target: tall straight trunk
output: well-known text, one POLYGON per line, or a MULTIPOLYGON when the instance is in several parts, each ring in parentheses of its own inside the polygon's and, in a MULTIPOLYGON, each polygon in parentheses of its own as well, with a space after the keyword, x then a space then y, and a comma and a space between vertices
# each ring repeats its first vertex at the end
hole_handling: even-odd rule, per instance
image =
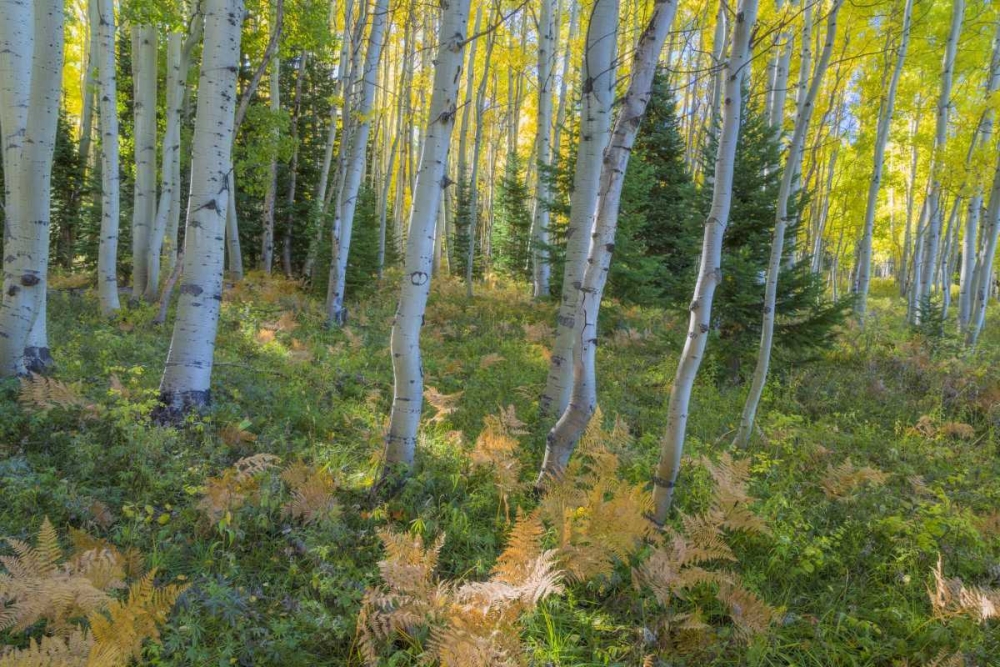
POLYGON ((447 0, 442 2, 438 52, 434 67, 433 90, 410 216, 405 262, 399 302, 392 330, 390 346, 394 373, 394 395, 385 449, 386 472, 395 466, 411 467, 414 460, 423 396, 423 379, 420 346, 420 334, 430 288, 430 278, 433 258, 435 225, 443 191, 447 184, 445 174, 447 153, 455 122, 459 79, 461 75, 470 0, 447 0))
POLYGON ((224 236, 231 183, 236 81, 240 60, 241 27, 244 10, 242 0, 204 0, 204 45, 198 91, 197 113, 192 148, 191 187, 189 195, 183 264, 183 275, 172 338, 160 386, 160 396, 164 417, 171 417, 208 404, 214 350, 223 288, 224 236))
POLYGON ((998 152, 996 167, 983 232, 984 241, 978 255, 972 283, 973 301, 969 327, 966 336, 966 343, 971 347, 975 346, 985 322, 985 316, 993 281, 993 266, 1000 234, 1000 152, 998 152))
POLYGON ((796 190, 804 152, 804 145, 816 99, 831 57, 837 29, 837 17, 844 0, 834 0, 828 16, 824 47, 806 94, 799 105, 793 134, 779 189, 771 251, 766 275, 761 337, 757 361, 749 393, 734 442, 738 447, 746 447, 752 435, 756 414, 768 375, 773 341, 773 334, 777 303, 777 290, 785 244, 785 233, 788 222, 795 218, 789 214, 790 201, 796 190))
POLYGON ((724 74, 724 59, 729 37, 727 27, 728 20, 725 3, 720 0, 716 20, 715 32, 713 38, 712 60, 711 65, 713 69, 710 118, 711 120, 710 131, 714 134, 718 129, 722 111, 722 97, 724 84, 723 80, 724 74))
POLYGON ((728 222, 732 198, 732 183, 743 102, 743 71, 749 67, 751 33, 757 16, 758 0, 743 0, 735 15, 732 27, 731 54, 726 68, 723 117, 716 157, 712 201, 706 223, 698 277, 691 305, 688 333, 671 390, 666 432, 661 442, 660 458, 653 481, 654 521, 662 525, 669 513, 682 455, 692 388, 703 357, 711 326, 711 311, 715 290, 722 279, 722 240, 728 222))
POLYGON ((181 145, 181 120, 186 80, 186 68, 183 62, 183 36, 179 33, 170 33, 167 44, 166 127, 163 142, 161 173, 161 194, 150 236, 147 252, 148 278, 144 298, 151 302, 157 300, 160 277, 160 267, 166 239, 168 247, 176 244, 176 238, 166 238, 172 216, 180 213, 176 210, 179 197, 179 168, 181 145))
POLYGON ((101 311, 106 317, 120 310, 117 271, 117 256, 120 216, 120 176, 119 121, 117 114, 117 88, 115 46, 116 27, 112 0, 94 0, 99 6, 99 115, 101 139, 102 177, 102 214, 98 260, 98 292, 101 311))
POLYGON ((473 298, 473 286, 474 264, 476 249, 479 203, 479 194, 478 179, 480 158, 484 133, 483 118, 485 109, 486 89, 490 73, 490 63, 495 42, 495 38, 492 33, 488 38, 484 61, 483 75, 480 81, 475 101, 476 109, 471 170, 469 178, 470 188, 470 193, 468 205, 470 213, 469 232, 469 240, 465 265, 465 277, 467 297, 473 298))
POLYGON ((354 218, 366 159, 378 70, 382 52, 388 12, 388 0, 377 0, 371 16, 371 27, 360 81, 360 101, 356 111, 357 122, 353 124, 343 186, 337 198, 332 235, 332 252, 327 297, 327 319, 330 324, 345 325, 347 317, 347 311, 344 305, 346 286, 346 273, 354 218))
MULTIPOLYGON (((272 271, 273 261, 275 222, 275 214, 277 194, 277 176, 278 168, 277 155, 275 146, 275 154, 270 158, 268 180, 265 193, 264 206, 264 226, 262 244, 261 267, 265 274, 270 275, 272 271)), ((280 55, 276 53, 272 58, 270 76, 270 98, 269 103, 271 112, 276 116, 280 113, 280 55)), ((278 137, 279 131, 275 129, 275 143, 278 137)))
POLYGON ((906 227, 904 235, 904 242, 902 264, 900 268, 901 276, 899 284, 900 296, 906 297, 909 292, 910 276, 912 272, 913 258, 913 242, 910 238, 915 236, 913 226, 913 220, 919 152, 918 146, 915 139, 919 125, 920 112, 918 99, 918 105, 909 126, 910 163, 909 176, 906 183, 906 227))
MULTIPOLYGON (((156 126, 157 94, 157 37, 155 28, 150 24, 132 27, 132 59, 134 94, 134 128, 135 166, 134 203, 132 223, 132 272, 133 298, 137 299, 146 295, 149 278, 150 231, 156 216, 156 168, 157 146, 156 126)), ((154 285, 152 293, 157 289, 154 285)))
MULTIPOLYGON (((566 42, 562 57, 559 91, 552 140, 553 164, 560 162, 562 133, 565 122, 571 65, 572 47, 578 28, 578 2, 570 1, 570 19, 566 42)), ((487 77, 484 72, 484 82, 487 77)))
POLYGON ((237 199, 237 194, 234 171, 228 174, 229 187, 228 192, 229 202, 226 208, 225 228, 226 256, 228 260, 228 270, 230 278, 234 281, 239 282, 244 278, 244 271, 239 230, 238 214, 236 205, 237 199))
POLYGON ((392 175, 394 171, 398 151, 399 137, 398 132, 393 138, 390 150, 387 168, 383 181, 380 200, 381 204, 379 210, 379 240, 377 260, 377 275, 380 282, 384 275, 386 253, 387 219, 389 204, 388 200, 390 188, 393 182, 392 175))
POLYGON ((538 26, 538 98, 537 131, 535 147, 536 169, 535 201, 532 231, 533 294, 535 298, 549 296, 551 267, 548 255, 550 216, 549 208, 551 176, 546 169, 551 163, 551 146, 554 69, 557 37, 556 33, 555 0, 542 0, 538 26))
MULTIPOLYGON (((941 77, 941 90, 936 112, 936 128, 930 175, 931 180, 929 209, 930 217, 928 223, 924 248, 921 257, 921 278, 916 296, 916 302, 918 306, 931 295, 931 289, 934 279, 942 230, 943 212, 940 203, 942 191, 941 176, 943 152, 947 141, 948 121, 953 81, 953 73, 958 41, 963 21, 965 5, 965 0, 953 0, 952 20, 946 44, 941 77)), ((919 307, 915 317, 919 318, 919 307)))
MULTIPOLYGON (((964 333, 967 329, 972 312, 973 296, 973 286, 978 242, 979 218, 983 201, 982 184, 977 184, 970 199, 966 221, 962 254, 958 324, 964 333)), ((990 70, 986 85, 987 99, 991 99, 1000 88, 1000 23, 998 21, 994 37, 990 70)), ((995 110, 992 106, 988 106, 970 147, 967 162, 967 166, 979 146, 988 147, 992 138, 995 110)))
POLYGON ((298 167, 301 144, 299 140, 299 127, 301 115, 302 99, 302 92, 309 52, 303 52, 300 57, 297 68, 291 124, 291 137, 293 145, 293 150, 289 166, 289 182, 286 200, 286 217, 282 242, 282 268, 286 277, 292 277, 292 246, 296 214, 294 205, 296 197, 298 178, 298 167))
POLYGON ((872 175, 868 190, 858 268, 858 292, 855 311, 861 323, 864 323, 867 312, 867 299, 869 291, 874 223, 885 158, 885 151, 893 115, 896 93, 907 50, 909 40, 912 0, 904 0, 902 24, 895 64, 887 90, 880 101, 880 107, 875 142, 872 175))
POLYGON ((796 87, 796 125, 798 121, 798 117, 802 114, 809 87, 809 79, 812 68, 812 41, 813 13, 816 3, 811 0, 804 0, 803 22, 800 47, 798 81, 796 87))
POLYGON ((95 108, 97 76, 99 68, 100 54, 99 26, 100 18, 98 0, 88 0, 87 4, 88 46, 85 72, 82 87, 82 94, 83 106, 81 116, 81 130, 78 151, 84 170, 89 166, 93 129, 93 121, 95 108))
MULTIPOLYGON (((793 47, 793 40, 790 31, 783 31, 778 38, 778 43, 774 46, 780 51, 774 62, 774 75, 771 81, 771 87, 768 110, 769 112, 768 121, 771 126, 780 130, 783 124, 788 85, 789 72, 793 47)), ((780 14, 782 8, 783 0, 777 0, 777 9, 780 14)))
POLYGON ((0 3, 0 95, 6 104, 0 105, 0 125, 3 141, 5 221, 3 271, 3 299, 0 308, 0 377, 23 375, 28 371, 44 369, 50 362, 45 326, 49 241, 51 174, 60 104, 64 38, 63 33, 64 13, 62 0, 40 0, 30 3, 14 1, 0 3))
POLYGON ((959 233, 958 214, 960 207, 961 198, 957 196, 952 206, 947 229, 945 249, 942 255, 942 260, 940 270, 940 287, 942 295, 942 318, 947 319, 951 303, 951 287, 954 270, 954 263, 959 233))
POLYGON ((621 103, 621 109, 614 123, 610 140, 604 154, 598 187, 598 198, 594 214, 593 237, 576 304, 573 333, 578 342, 573 351, 573 382, 569 404, 547 437, 545 455, 536 485, 543 485, 548 478, 561 475, 593 415, 597 405, 595 369, 599 311, 614 249, 622 190, 631 152, 649 101, 660 54, 677 9, 677 3, 672 0, 659 0, 654 3, 649 21, 639 37, 635 51, 629 84, 621 103))
POLYGON ((619 10, 619 0, 595 0, 586 31, 586 43, 581 65, 582 91, 580 111, 580 126, 568 225, 566 232, 566 248, 560 307, 556 321, 556 335, 545 389, 540 399, 540 409, 545 416, 562 415, 569 404, 573 383, 573 352, 576 342, 575 314, 590 245, 603 155, 610 137, 615 81, 613 66, 617 42, 616 33, 619 10))

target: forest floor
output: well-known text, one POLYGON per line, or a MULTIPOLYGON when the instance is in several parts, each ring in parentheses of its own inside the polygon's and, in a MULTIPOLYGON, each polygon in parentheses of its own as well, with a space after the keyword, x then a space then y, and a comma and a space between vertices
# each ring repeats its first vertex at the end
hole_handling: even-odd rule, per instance
MULTIPOLYGON (((49 399, 20 396, 17 381, 0 384, 0 534, 31 541, 47 515, 62 536, 72 527, 140 552, 164 581, 179 577, 191 584, 168 619, 159 644, 148 644, 143 665, 361 665, 355 624, 365 589, 380 583, 378 527, 389 526, 434 538, 446 535, 438 569, 441 578, 472 580, 487 578, 515 515, 538 504, 528 484, 498 485, 489 471, 472 466, 469 455, 486 418, 511 405, 525 426, 517 455, 522 483, 534 479, 550 423, 536 413, 545 378, 555 305, 531 303, 521 288, 494 285, 468 301, 460 284, 439 280, 428 309, 424 338, 425 384, 446 397, 426 406, 416 473, 399 495, 384 503, 370 500, 393 390, 388 340, 397 282, 361 295, 344 331, 324 328, 321 303, 290 283, 253 276, 225 295, 213 380, 213 409, 178 429, 149 424, 171 329, 153 325, 154 306, 132 307, 115 323, 100 319, 95 298, 68 290, 51 293, 50 336, 58 366, 49 399), (336 483, 337 515, 304 522, 283 510, 289 494, 276 473, 258 478, 244 503, 213 509, 204 494, 206 482, 244 457, 263 452, 328 470, 336 483)), ((635 586, 628 563, 619 563, 611 574, 568 586, 523 618, 523 641, 534 665, 696 665, 922 665, 937 664, 1000 665, 998 622, 935 615, 928 594, 940 556, 945 574, 982 587, 1000 585, 1000 312, 993 312, 978 353, 967 357, 950 338, 929 339, 907 330, 891 285, 876 286, 870 326, 845 330, 832 350, 813 363, 778 370, 766 393, 758 433, 748 451, 754 507, 770 534, 739 537, 731 542, 742 583, 779 611, 771 629, 747 640, 706 592, 697 587, 666 610, 635 586), (694 649, 669 648, 663 619, 701 606, 708 626, 694 649), (867 465, 868 483, 844 481, 867 465)), ((656 461, 671 381, 686 324, 661 311, 609 304, 604 311, 598 361, 600 403, 607 432, 618 418, 615 447, 621 475, 633 484, 647 484, 656 461)), ((712 483, 699 458, 716 459, 728 449, 743 397, 741 388, 715 384, 707 367, 696 387, 677 505, 687 514, 706 504, 712 483)), ((416 634, 386 650, 385 665, 416 665, 425 637, 416 634)), ((25 635, 7 633, 0 641, 25 645, 25 635)))

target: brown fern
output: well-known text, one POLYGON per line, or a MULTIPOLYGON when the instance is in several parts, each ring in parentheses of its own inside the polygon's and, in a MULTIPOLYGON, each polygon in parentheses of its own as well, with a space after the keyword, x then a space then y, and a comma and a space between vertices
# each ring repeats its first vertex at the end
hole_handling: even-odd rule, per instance
POLYGON ((288 516, 307 524, 333 518, 339 513, 339 507, 334 496, 336 485, 333 475, 324 469, 314 469, 304 463, 298 462, 285 468, 281 474, 281 478, 289 487, 292 497, 283 507, 283 512, 288 516))
POLYGON ((430 419, 430 423, 442 422, 446 416, 456 411, 458 406, 458 402, 464 392, 458 392, 448 395, 440 393, 436 388, 429 386, 424 390, 424 396, 427 401, 436 411, 435 416, 430 419))
POLYGON ((198 506, 205 514, 211 523, 217 523, 244 504, 247 500, 255 496, 259 485, 258 475, 280 464, 280 458, 271 454, 261 453, 237 461, 232 467, 225 469, 219 476, 207 478, 198 506))
POLYGON ((76 630, 65 637, 45 636, 37 640, 30 637, 28 647, 18 650, 12 649, 0 650, 0 667, 90 667, 89 658, 93 643, 92 637, 84 631, 76 630))
POLYGON ((1000 589, 991 589, 965 585, 960 578, 946 578, 943 573, 942 559, 939 554, 937 564, 932 570, 934 586, 927 589, 935 618, 945 619, 958 616, 963 616, 979 622, 1000 618, 1000 589))
POLYGON ((18 401, 25 410, 43 412, 55 409, 79 409, 92 416, 97 414, 98 407, 84 398, 77 387, 32 372, 29 376, 20 378, 20 389, 18 401))
POLYGON ((875 487, 882 486, 888 478, 888 474, 869 466, 857 468, 849 458, 837 466, 828 465, 826 476, 819 482, 828 498, 843 500, 850 499, 859 488, 866 484, 875 487))

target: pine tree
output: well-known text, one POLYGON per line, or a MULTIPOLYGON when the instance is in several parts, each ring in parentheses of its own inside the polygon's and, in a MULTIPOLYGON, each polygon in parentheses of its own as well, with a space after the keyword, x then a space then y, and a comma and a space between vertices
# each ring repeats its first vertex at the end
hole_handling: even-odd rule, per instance
POLYGON ((508 276, 527 279, 530 275, 530 239, 531 217, 527 204, 530 198, 522 174, 522 161, 516 153, 510 153, 507 158, 503 175, 497 187, 496 204, 496 216, 493 229, 494 269, 508 276))

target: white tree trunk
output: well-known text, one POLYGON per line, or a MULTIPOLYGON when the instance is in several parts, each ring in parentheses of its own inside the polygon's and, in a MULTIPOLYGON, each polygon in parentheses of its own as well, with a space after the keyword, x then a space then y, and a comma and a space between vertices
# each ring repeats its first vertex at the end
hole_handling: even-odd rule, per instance
POLYGON ((970 347, 975 346, 985 322, 985 315, 993 281, 993 266, 1000 234, 1000 152, 998 152, 997 162, 983 232, 984 240, 978 256, 973 279, 973 302, 966 342, 970 347))
POLYGON ((584 432, 596 408, 596 372, 595 368, 599 312, 614 249, 621 195, 631 152, 652 92, 653 82, 662 48, 677 10, 677 3, 673 0, 659 0, 654 4, 649 21, 638 39, 628 87, 621 102, 621 109, 615 121, 608 146, 604 153, 593 225, 593 237, 573 316, 575 325, 573 333, 578 342, 573 348, 573 383, 569 404, 547 437, 545 455, 536 485, 543 485, 549 477, 560 475, 564 470, 577 443, 584 432))
POLYGON ((909 41, 912 0, 904 0, 902 24, 895 64, 889 83, 889 87, 880 101, 880 105, 875 142, 872 176, 869 184, 858 267, 858 291, 855 310, 861 323, 864 323, 867 312, 867 299, 869 291, 874 223, 885 158, 885 151, 893 115, 896 93, 909 41))
POLYGON ((232 153, 237 72, 239 67, 241 32, 244 9, 242 0, 206 0, 204 4, 205 23, 203 56, 200 76, 196 122, 192 146, 192 168, 183 262, 183 277, 177 309, 177 317, 160 387, 160 397, 166 416, 172 416, 208 403, 214 349, 223 288, 224 240, 232 171, 232 153))
POLYGON ((332 233, 333 250, 331 260, 327 299, 327 318, 329 323, 340 325, 346 324, 347 312, 344 303, 346 288, 346 274, 355 212, 366 161, 372 111, 375 96, 377 75, 383 47, 388 13, 388 0, 377 0, 371 16, 371 28, 360 80, 360 103, 356 112, 359 120, 353 124, 343 186, 338 196, 332 233))
POLYGON ((671 391, 666 432, 661 442, 660 460, 653 481, 654 520, 663 525, 669 512, 683 449, 692 388, 704 354, 711 325, 711 311, 715 290, 722 278, 722 241, 731 206, 733 174, 743 101, 742 83, 744 70, 749 67, 751 33, 756 20, 758 0, 742 0, 732 25, 731 55, 726 69, 723 117, 716 158, 712 202, 706 223, 698 278, 690 308, 690 317, 688 333, 671 391))
MULTIPOLYGON (((771 82, 771 88, 768 108, 769 124, 780 131, 783 124, 790 66, 793 47, 793 40, 790 32, 784 30, 778 38, 778 42, 774 47, 780 51, 774 62, 774 75, 771 82)), ((777 0, 776 7, 780 15, 784 0, 777 0)))
POLYGON ((954 66, 958 41, 963 21, 965 5, 964 0, 953 0, 953 8, 951 26, 946 44, 941 77, 941 91, 936 112, 936 130, 932 156, 929 212, 929 218, 921 260, 921 275, 915 300, 918 318, 920 306, 924 299, 929 298, 937 264, 943 218, 943 208, 940 204, 942 186, 941 182, 942 154, 946 145, 954 66))
POLYGON ((90 151, 92 140, 95 108, 97 76, 100 53, 99 31, 100 15, 97 0, 88 0, 87 4, 88 46, 85 73, 82 88, 83 106, 81 116, 81 131, 78 149, 85 171, 89 164, 90 151))
POLYGON ((547 415, 562 415, 569 404, 573 381, 573 350, 576 342, 574 317, 590 244, 597 201, 603 154, 608 144, 615 82, 614 64, 619 2, 615 0, 596 0, 587 26, 585 50, 581 65, 582 91, 579 138, 571 197, 569 224, 566 233, 566 254, 560 306, 556 322, 556 334, 545 391, 540 398, 540 410, 547 415))
POLYGON ((459 78, 461 74, 469 10, 469 0, 443 0, 438 51, 434 68, 433 91, 410 215, 409 228, 400 298, 392 330, 390 346, 394 373, 394 394, 389 428, 386 438, 385 461, 388 472, 394 465, 411 466, 414 458, 423 398, 423 376, 420 346, 420 333, 429 292, 434 249, 435 225, 444 187, 447 153, 455 122, 459 78))
POLYGON ((116 32, 113 0, 94 0, 99 6, 99 23, 98 28, 100 45, 98 66, 99 70, 99 121, 101 137, 102 179, 102 216, 98 260, 98 290, 101 312, 106 316, 113 314, 120 309, 117 272, 117 253, 119 236, 120 198, 119 121, 117 115, 117 89, 115 49, 115 38, 116 32))
POLYGON ((475 132, 473 142, 473 153, 471 163, 471 171, 469 177, 470 193, 468 205, 470 213, 469 235, 465 268, 466 273, 465 278, 468 299, 473 297, 473 287, 474 265, 476 251, 479 202, 479 190, 478 183, 479 165, 483 139, 485 132, 483 125, 483 117, 485 109, 486 89, 490 74, 490 66, 495 39, 492 33, 488 38, 488 42, 485 54, 483 73, 476 96, 475 132))
MULTIPOLYGON (((560 158, 563 126, 565 122, 569 84, 571 72, 571 60, 573 44, 575 40, 578 27, 578 15, 579 5, 576 1, 570 0, 570 19, 566 42, 562 57, 559 91, 552 140, 553 161, 558 162, 560 158)), ((484 82, 487 77, 489 71, 484 71, 484 82)), ((562 13, 562 9, 560 4, 560 16, 562 13)))
POLYGON ((535 298, 549 296, 551 267, 548 256, 550 216, 549 208, 550 192, 550 176, 543 167, 551 165, 551 146, 554 68, 556 52, 556 33, 555 0, 541 0, 541 9, 538 22, 538 94, 537 131, 535 147, 535 157, 537 162, 534 210, 532 233, 533 294, 535 298))
POLYGON ((785 232, 788 222, 793 218, 789 214, 789 202, 797 188, 808 129, 816 99, 831 57, 836 36, 837 17, 844 0, 834 0, 828 16, 824 48, 806 93, 799 106, 791 143, 782 176, 776 209, 775 225, 766 278, 761 337, 757 361, 749 393, 734 442, 738 447, 745 447, 752 436, 756 413, 768 375, 773 339, 777 291, 785 242, 785 232))
POLYGON ((175 252, 176 236, 168 237, 167 233, 173 217, 179 214, 178 208, 180 183, 179 172, 181 145, 181 126, 186 77, 186 69, 183 56, 183 36, 179 33, 170 33, 167 42, 166 125, 163 141, 161 172, 161 191, 155 219, 150 233, 147 254, 148 278, 144 298, 151 302, 158 298, 159 292, 161 261, 164 251, 175 252))
POLYGON ((4 101, 0 123, 4 138, 5 198, 5 239, 3 265, 3 300, 0 309, 0 376, 24 375, 29 368, 43 368, 49 359, 44 320, 47 281, 49 242, 51 173, 61 94, 64 37, 63 32, 64 13, 62 0, 40 0, 30 3, 9 0, 0 4, 0 93, 4 101), (13 104, 26 103, 23 109, 12 109, 13 104), (28 337, 36 327, 35 338, 28 337))
MULTIPOLYGON (((278 165, 276 152, 271 158, 269 166, 269 173, 264 202, 264 227, 262 245, 261 266, 265 274, 270 275, 272 271, 274 247, 275 213, 277 194, 277 177, 278 165)), ((270 109, 273 115, 280 113, 280 58, 277 52, 272 58, 270 76, 270 109)), ((276 131, 273 139, 276 145, 278 137, 276 131)), ((278 150, 275 144, 274 151, 278 150)))
POLYGON ((148 260, 150 248, 150 231, 156 216, 156 164, 157 142, 156 130, 157 52, 157 38, 155 28, 150 25, 132 27, 132 59, 134 94, 134 130, 135 162, 134 205, 132 223, 132 272, 133 298, 137 299, 146 294, 149 277, 148 260))

